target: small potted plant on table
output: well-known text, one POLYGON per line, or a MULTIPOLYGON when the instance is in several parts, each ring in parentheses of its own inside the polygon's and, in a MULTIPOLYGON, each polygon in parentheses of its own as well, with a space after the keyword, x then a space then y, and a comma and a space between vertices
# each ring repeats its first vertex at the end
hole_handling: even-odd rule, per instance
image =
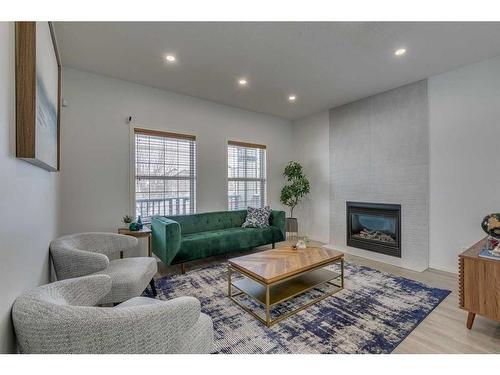
POLYGON ((124 228, 129 229, 131 222, 132 224, 133 218, 133 217, 129 215, 125 215, 122 219, 122 223, 124 224, 124 228))

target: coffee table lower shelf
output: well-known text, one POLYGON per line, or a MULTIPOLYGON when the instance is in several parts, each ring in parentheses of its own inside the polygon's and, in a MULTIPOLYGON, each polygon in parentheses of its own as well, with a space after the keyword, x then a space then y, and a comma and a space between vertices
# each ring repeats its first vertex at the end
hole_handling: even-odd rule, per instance
POLYGON ((343 260, 338 261, 342 272, 338 273, 324 268, 318 268, 284 280, 269 284, 264 283, 240 270, 228 265, 228 295, 230 299, 261 322, 268 326, 268 327, 334 294, 343 289, 344 283, 343 260), (337 288, 332 291, 324 292, 318 297, 313 299, 307 303, 289 312, 283 314, 272 320, 270 312, 271 307, 284 302, 306 292, 324 284, 329 284, 337 288), (245 294, 263 306, 265 310, 265 319, 233 297, 235 297, 245 294), (231 279, 233 272, 244 277, 235 280, 231 279), (239 292, 233 294, 232 288, 236 288, 239 292))

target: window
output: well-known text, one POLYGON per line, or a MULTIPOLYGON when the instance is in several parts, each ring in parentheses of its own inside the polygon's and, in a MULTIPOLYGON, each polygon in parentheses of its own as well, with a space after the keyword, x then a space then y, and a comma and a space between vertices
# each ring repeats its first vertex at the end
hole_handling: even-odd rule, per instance
POLYGON ((145 222, 149 222, 153 215, 178 215, 195 213, 195 136, 140 129, 135 129, 135 199, 136 215, 141 217, 145 222))
POLYGON ((262 145, 257 145, 232 141, 228 141, 228 210, 234 210, 245 209, 249 206, 254 207, 264 207, 266 199, 266 147, 262 145))

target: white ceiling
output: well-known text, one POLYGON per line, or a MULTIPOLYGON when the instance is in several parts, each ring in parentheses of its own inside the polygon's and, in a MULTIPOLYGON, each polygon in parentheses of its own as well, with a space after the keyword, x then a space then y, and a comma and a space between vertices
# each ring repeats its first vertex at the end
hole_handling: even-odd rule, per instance
POLYGON ((500 23, 377 23, 369 22, 293 23, 236 23, 114 22, 85 23, 57 22, 56 31, 63 65, 168 90, 254 111, 271 114, 289 119, 297 119, 324 109, 339 105, 464 65, 500 55, 500 23), (166 53, 174 53, 179 61, 173 65, 167 64, 164 59, 166 53), (237 86, 236 79, 245 76, 250 84, 244 89, 237 86), (407 48, 407 55, 397 58, 392 52, 399 47, 407 48), (296 103, 288 103, 287 98, 292 93, 297 95, 296 103))

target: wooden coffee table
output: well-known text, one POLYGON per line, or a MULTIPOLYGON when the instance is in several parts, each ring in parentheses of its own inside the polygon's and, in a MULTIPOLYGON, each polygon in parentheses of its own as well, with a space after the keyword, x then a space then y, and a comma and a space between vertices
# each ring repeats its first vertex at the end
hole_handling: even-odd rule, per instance
POLYGON ((228 260, 228 292, 229 298, 268 327, 282 320, 343 289, 344 285, 344 254, 338 251, 322 248, 310 247, 306 249, 294 249, 290 247, 282 247, 235 258, 228 260), (327 283, 336 287, 333 291, 324 292, 318 297, 301 306, 274 319, 271 319, 270 312, 271 307, 290 299, 316 287, 327 283), (265 310, 265 319, 233 297, 242 294, 245 294, 263 306, 265 310), (340 273, 334 272, 324 267, 335 263, 340 263, 340 273), (244 277, 233 280, 233 272, 244 277), (233 288, 239 290, 236 294, 231 293, 233 288))

